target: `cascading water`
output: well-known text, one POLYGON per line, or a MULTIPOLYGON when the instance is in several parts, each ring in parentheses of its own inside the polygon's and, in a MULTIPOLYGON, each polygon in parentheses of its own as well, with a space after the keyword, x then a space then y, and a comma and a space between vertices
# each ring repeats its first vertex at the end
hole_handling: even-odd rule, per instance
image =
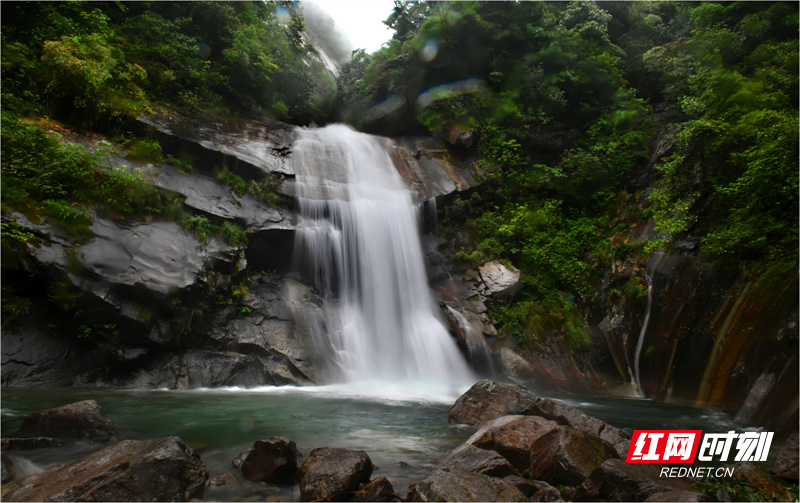
POLYGON ((434 302, 428 288, 418 226, 418 212, 412 192, 408 190, 387 153, 388 144, 386 139, 359 133, 344 125, 332 125, 323 128, 298 130, 292 158, 296 175, 296 191, 301 217, 296 236, 296 259, 304 278, 313 284, 324 297, 324 328, 316 335, 318 350, 328 355, 327 380, 349 382, 367 380, 390 382, 419 381, 461 386, 470 385, 471 373, 452 338, 436 314, 434 302))
POLYGON ((647 284, 647 301, 645 318, 644 318, 637 343, 634 358, 634 369, 635 381, 639 395, 644 396, 641 385, 640 376, 640 361, 644 338, 649 322, 652 305, 652 294, 653 284, 651 279, 646 273, 644 277, 647 284))

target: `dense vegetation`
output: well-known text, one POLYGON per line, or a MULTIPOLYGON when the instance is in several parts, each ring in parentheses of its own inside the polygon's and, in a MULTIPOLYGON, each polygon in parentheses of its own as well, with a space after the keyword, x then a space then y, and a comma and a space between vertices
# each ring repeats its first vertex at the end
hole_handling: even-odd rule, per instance
MULTIPOLYGON (((596 300, 595 291, 611 261, 633 258, 640 262, 657 249, 672 250, 677 242, 728 268, 756 278, 796 277, 798 250, 798 4, 785 2, 398 2, 386 22, 396 34, 374 55, 356 50, 333 81, 307 40, 301 4, 240 2, 6 2, 2 4, 3 210, 23 209, 47 215, 80 232, 87 222, 81 205, 98 201, 125 215, 145 213, 180 219, 202 237, 214 230, 198 216, 174 214, 175 203, 128 173, 104 167, 99 153, 62 143, 42 132, 47 116, 92 129, 110 126, 131 155, 161 156, 159 147, 114 128, 128 118, 149 110, 174 109, 215 116, 260 113, 296 124, 345 120, 364 130, 386 134, 472 132, 477 141, 471 146, 454 146, 453 155, 476 160, 487 183, 448 206, 442 226, 458 250, 457 256, 468 268, 497 257, 524 270, 525 286, 513 303, 494 305, 493 315, 505 331, 525 343, 556 336, 577 347, 588 340, 584 326, 596 300), (653 166, 650 155, 659 142, 675 146, 653 166), (656 237, 630 232, 642 228, 654 216, 656 237)), ((269 179, 251 186, 222 169, 216 175, 237 190, 270 200, 269 179)), ((647 294, 641 270, 614 294, 635 303, 647 294)), ((4 225, 4 237, 25 239, 17 230, 4 225)), ((227 230, 234 240, 242 239, 241 231, 227 230)))
MULTIPOLYGON (((668 249, 677 241, 687 241, 705 257, 751 275, 796 276, 798 213, 798 4, 787 3, 583 2, 561 3, 521 2, 398 2, 387 22, 396 32, 392 40, 375 54, 356 53, 340 74, 338 92, 346 117, 359 118, 361 128, 392 134, 424 131, 441 135, 454 128, 478 134, 477 162, 489 180, 479 191, 449 207, 444 227, 455 236, 460 258, 473 266, 493 257, 510 261, 525 272, 525 288, 514 304, 494 306, 494 314, 505 330, 525 343, 560 334, 579 344, 586 341, 584 322, 599 283, 612 259, 643 258, 657 249, 668 249), (647 184, 631 180, 648 171, 654 138, 668 130, 676 145, 656 166, 654 190, 641 194, 647 184), (634 240, 630 230, 655 215, 656 238, 634 240)), ((647 294, 643 278, 634 274, 618 293, 633 302, 647 294)))

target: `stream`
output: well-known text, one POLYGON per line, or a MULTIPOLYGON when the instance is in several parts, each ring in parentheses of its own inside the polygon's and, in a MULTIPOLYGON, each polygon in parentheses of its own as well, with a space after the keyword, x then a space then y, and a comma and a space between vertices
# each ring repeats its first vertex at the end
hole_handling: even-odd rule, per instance
MULTIPOLYGON (((295 441, 301 453, 306 456, 317 446, 342 447, 366 450, 377 467, 372 476, 386 475, 399 495, 406 496, 409 485, 424 479, 439 460, 469 437, 474 429, 448 424, 447 412, 462 390, 391 387, 383 383, 352 383, 343 385, 300 388, 294 387, 267 387, 247 390, 236 388, 171 391, 165 390, 3 389, 2 426, 3 436, 11 436, 20 425, 24 414, 85 399, 95 399, 125 438, 145 439, 176 435, 196 449, 208 467, 211 478, 227 473, 240 475, 231 462, 242 451, 252 446, 255 440, 281 436, 295 441)), ((701 429, 711 431, 726 431, 735 427, 731 417, 716 410, 650 402, 640 399, 571 396, 559 398, 589 414, 624 429, 701 429)), ((243 481, 243 487, 230 494, 216 488, 207 488, 205 500, 250 501, 300 500, 298 487, 286 487, 243 481)), ((102 446, 77 444, 66 448, 49 448, 13 453, 31 461, 27 468, 31 473, 79 458, 102 446)))

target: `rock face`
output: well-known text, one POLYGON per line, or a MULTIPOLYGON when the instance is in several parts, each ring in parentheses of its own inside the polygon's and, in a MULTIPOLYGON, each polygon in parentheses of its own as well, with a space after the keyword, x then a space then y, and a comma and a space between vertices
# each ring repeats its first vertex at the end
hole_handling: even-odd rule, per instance
POLYGON ((279 437, 272 437, 268 440, 257 440, 242 461, 240 467, 243 476, 248 480, 287 485, 294 483, 298 468, 298 458, 302 456, 296 447, 295 442, 279 437))
POLYGON ((98 404, 93 400, 86 400, 51 409, 40 411, 26 417, 23 421, 20 431, 22 435, 57 437, 55 438, 81 440, 93 442, 107 442, 115 439, 117 434, 117 427, 107 418, 98 404))
POLYGON ((322 447, 313 450, 300 468, 298 476, 300 487, 301 497, 303 501, 339 499, 350 495, 358 489, 360 485, 369 481, 373 468, 373 463, 365 451, 357 450, 322 447))
POLYGON ((106 448, 77 461, 55 467, 47 471, 4 485, 2 489, 2 496, 5 501, 187 501, 201 496, 208 474, 204 464, 196 452, 175 436, 160 439, 144 441, 127 440, 106 448))
POLYGON ((492 420, 505 415, 524 414, 534 405, 538 397, 523 386, 498 382, 490 380, 482 380, 475 384, 466 392, 459 397, 451 408, 448 414, 448 420, 452 423, 474 426, 482 426, 492 420))
POLYGON ((514 486, 499 479, 480 474, 454 468, 443 468, 437 470, 428 478, 416 484, 409 493, 408 501, 425 502, 444 501, 483 502, 526 501, 525 495, 514 486))
POLYGON ((790 501, 796 498, 789 492, 784 484, 780 483, 772 477, 762 471, 753 464, 748 462, 739 462, 734 465, 734 477, 746 482, 760 493, 774 501, 790 501))

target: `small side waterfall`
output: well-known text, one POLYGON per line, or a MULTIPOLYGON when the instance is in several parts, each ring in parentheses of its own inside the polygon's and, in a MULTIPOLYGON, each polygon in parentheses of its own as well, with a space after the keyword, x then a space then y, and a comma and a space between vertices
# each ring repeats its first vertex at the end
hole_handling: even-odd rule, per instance
POLYGON ((454 341, 437 315, 426 277, 418 225, 418 212, 414 195, 407 188, 388 155, 386 139, 356 132, 343 124, 298 131, 292 158, 297 176, 296 187, 301 216, 296 235, 295 259, 305 280, 313 284, 324 298, 324 328, 316 335, 318 348, 327 355, 329 366, 326 377, 330 381, 417 381, 462 386, 471 384, 472 375, 454 341))
POLYGON ((640 376, 640 361, 644 338, 649 323, 652 305, 652 297, 653 283, 651 278, 646 273, 644 277, 648 287, 647 290, 647 301, 645 318, 644 318, 637 343, 634 358, 634 374, 637 391, 640 395, 644 396, 641 385, 640 376))

